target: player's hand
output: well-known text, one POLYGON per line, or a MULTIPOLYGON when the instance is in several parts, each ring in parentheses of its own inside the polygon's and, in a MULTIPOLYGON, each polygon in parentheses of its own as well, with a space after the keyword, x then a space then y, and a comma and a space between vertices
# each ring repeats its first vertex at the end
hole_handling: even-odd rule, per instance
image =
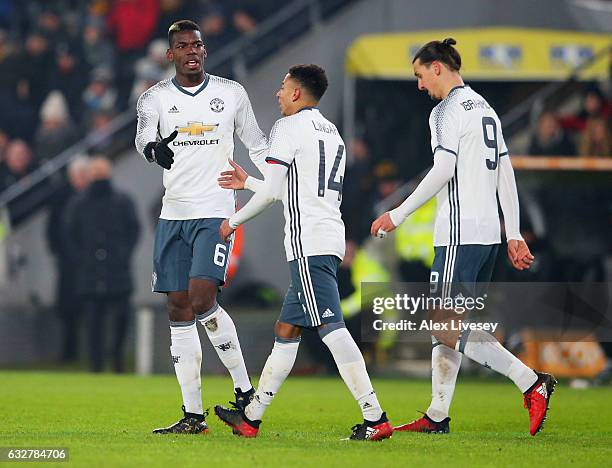
POLYGON ((221 172, 218 182, 221 187, 227 189, 242 190, 245 186, 245 182, 248 177, 248 173, 239 165, 231 159, 228 159, 229 164, 233 167, 233 170, 225 171, 221 172))
POLYGON ((385 212, 372 223, 371 228, 371 235, 374 237, 383 237, 389 232, 393 231, 396 227, 393 223, 390 216, 389 212, 385 212))
POLYGON ((229 220, 225 219, 220 226, 219 230, 219 234, 223 241, 228 242, 229 238, 234 232, 236 230, 229 225, 229 220))
POLYGON ((178 136, 178 132, 176 129, 168 136, 157 142, 149 142, 146 146, 144 152, 145 156, 149 162, 155 162, 163 168, 169 170, 174 162, 174 152, 167 145, 174 140, 178 136))
POLYGON ((527 269, 529 269, 534 260, 534 258, 524 240, 508 240, 507 245, 508 243, 507 251, 509 260, 514 268, 521 271, 527 269))

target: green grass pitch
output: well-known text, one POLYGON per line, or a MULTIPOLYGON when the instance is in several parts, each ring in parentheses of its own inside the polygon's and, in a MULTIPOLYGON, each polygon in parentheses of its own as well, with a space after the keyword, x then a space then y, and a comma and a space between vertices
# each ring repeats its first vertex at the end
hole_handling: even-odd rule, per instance
MULTIPOLYGON (((151 429, 175 422, 180 415, 180 395, 173 375, 148 377, 30 372, 0 372, 0 446, 31 447, 61 446, 70 448, 70 466, 195 466, 199 467, 266 466, 375 466, 609 466, 612 459, 612 388, 574 390, 559 384, 552 400, 551 410, 543 432, 532 438, 528 433, 528 416, 522 405, 521 396, 512 384, 501 380, 459 380, 452 409, 451 435, 437 435, 397 433, 392 439, 377 443, 340 441, 361 418, 357 406, 339 378, 290 377, 269 409, 257 439, 238 439, 212 414, 208 419, 211 432, 205 436, 154 436, 151 429)), ((381 402, 393 423, 403 423, 417 416, 416 410, 427 408, 431 385, 425 380, 395 379, 376 379, 374 383, 381 402)), ((232 396, 230 378, 203 376, 204 407, 226 402, 232 396)))

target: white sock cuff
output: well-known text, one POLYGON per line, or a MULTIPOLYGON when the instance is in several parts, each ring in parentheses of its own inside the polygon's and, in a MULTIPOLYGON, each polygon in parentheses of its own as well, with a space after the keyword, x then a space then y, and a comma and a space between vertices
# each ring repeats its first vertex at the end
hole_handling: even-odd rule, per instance
POLYGON ((215 303, 209 310, 208 310, 200 314, 196 314, 196 320, 202 322, 206 320, 210 320, 212 318, 216 317, 221 314, 219 313, 225 312, 223 308, 216 302, 215 303))
POLYGON ((320 338, 323 339, 328 335, 333 332, 339 329, 344 328, 346 329, 346 325, 345 325, 344 321, 334 323, 326 324, 317 328, 317 332, 318 332, 320 338))
POLYGON ((345 326, 343 327, 337 328, 321 337, 322 340, 328 347, 338 341, 344 339, 349 339, 354 341, 347 328, 345 326))
POLYGON ((300 342, 300 338, 294 339, 285 339, 277 337, 276 336, 274 345, 272 351, 276 350, 283 352, 297 352, 300 342))
POLYGON ((174 341, 191 340, 195 336, 199 342, 199 336, 197 331, 197 327, 195 321, 192 322, 170 322, 170 329, 171 339, 174 341))
POLYGON ((363 356, 349 331, 345 328, 339 328, 326 335, 322 340, 329 349, 338 367, 351 364, 358 363, 365 368, 363 356))
POLYGON ((196 323, 195 319, 191 321, 169 321, 171 332, 175 332, 180 334, 182 332, 180 331, 185 332, 188 330, 195 328, 196 323))

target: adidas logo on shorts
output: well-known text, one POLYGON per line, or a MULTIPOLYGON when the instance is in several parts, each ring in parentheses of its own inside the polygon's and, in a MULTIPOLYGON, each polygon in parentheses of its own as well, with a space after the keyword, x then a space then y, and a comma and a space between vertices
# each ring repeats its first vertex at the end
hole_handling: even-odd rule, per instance
POLYGON ((323 318, 333 317, 334 315, 334 314, 328 307, 323 314, 320 316, 323 318))

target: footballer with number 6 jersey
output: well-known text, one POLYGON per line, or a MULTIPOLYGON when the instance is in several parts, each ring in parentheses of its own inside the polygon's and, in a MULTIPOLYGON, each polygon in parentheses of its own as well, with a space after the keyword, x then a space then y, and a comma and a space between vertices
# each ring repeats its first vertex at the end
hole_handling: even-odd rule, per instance
POLYGON ((174 78, 159 82, 141 95, 137 103, 138 123, 135 143, 138 150, 149 162, 154 162, 162 166, 165 191, 161 213, 155 236, 152 287, 154 292, 166 293, 171 335, 171 353, 177 378, 182 392, 184 417, 173 426, 153 431, 157 433, 202 433, 207 431, 202 404, 200 374, 202 355, 196 320, 202 324, 219 357, 230 373, 233 381, 237 407, 244 407, 254 393, 245 365, 235 327, 231 318, 216 300, 218 288, 224 285, 232 244, 219 236, 219 224, 236 211, 234 193, 218 186, 217 177, 233 156, 235 133, 245 145, 254 163, 262 169, 268 141, 258 125, 245 89, 237 82, 205 73, 203 64, 207 54, 198 25, 188 20, 175 22, 169 29, 167 58, 174 63, 176 74, 174 78))
POLYGON ((302 328, 316 329, 323 342, 330 350, 341 376, 358 403, 364 419, 363 423, 355 425, 349 438, 353 440, 381 440, 391 436, 392 428, 379 403, 369 378, 361 352, 345 326, 340 305, 336 273, 345 249, 345 235, 340 208, 346 159, 344 142, 335 126, 316 107, 328 86, 325 71, 317 65, 297 65, 290 68, 277 94, 280 109, 284 117, 276 122, 271 132, 269 153, 263 181, 251 178, 234 162, 234 170, 221 173, 219 182, 222 187, 234 189, 248 188, 256 192, 250 201, 220 226, 220 237, 227 238, 241 224, 256 216, 277 199, 283 200, 285 221, 285 248, 291 275, 291 280, 275 330, 275 343, 264 367, 255 396, 245 408, 229 409, 219 406, 214 407, 216 415, 233 429, 234 433, 246 437, 256 437, 264 413, 293 367, 298 350, 302 328))
MULTIPOLYGON (((501 237, 497 200, 498 195, 505 220, 508 257, 515 269, 522 270, 529 268, 534 259, 520 233, 518 196, 513 170, 498 116, 485 99, 464 83, 460 74, 461 58, 454 46, 456 40, 449 38, 442 41, 430 41, 418 51, 412 62, 419 90, 426 90, 432 98, 440 101, 430 114, 431 144, 434 160, 434 166, 414 191, 399 207, 382 215, 371 224, 371 235, 393 230, 411 214, 433 197, 437 195, 437 213, 434 231, 434 260, 430 278, 432 292, 439 292, 443 298, 455 298, 462 294, 475 295, 490 281, 501 237)), ((493 335, 481 330, 460 332, 434 332, 432 338, 432 402, 424 416, 410 423, 394 429, 400 431, 442 433, 449 432, 449 410, 461 361, 463 355, 511 379, 524 395, 524 403, 529 413, 531 435, 535 435, 542 427, 556 380, 549 374, 535 372, 504 348, 493 335)))

